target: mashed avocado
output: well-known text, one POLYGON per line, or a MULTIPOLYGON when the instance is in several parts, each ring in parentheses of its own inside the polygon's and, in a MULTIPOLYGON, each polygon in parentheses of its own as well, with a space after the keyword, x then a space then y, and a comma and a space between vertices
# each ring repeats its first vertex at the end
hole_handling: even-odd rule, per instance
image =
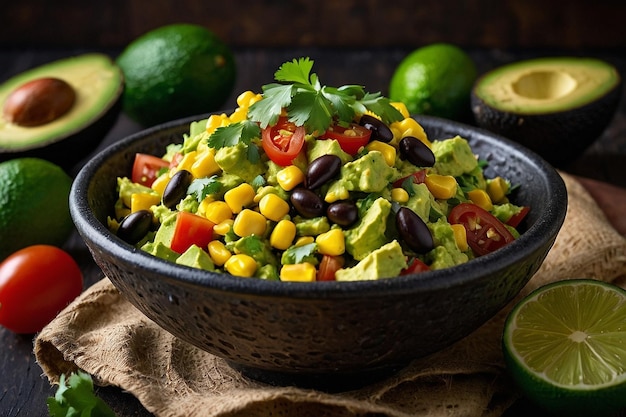
POLYGON ((226 173, 236 175, 240 177, 246 182, 250 183, 256 177, 264 173, 266 169, 265 165, 259 157, 254 163, 248 156, 249 148, 244 143, 239 143, 234 146, 223 147, 218 150, 215 155, 215 160, 218 166, 226 173))
POLYGON ((388 240, 385 234, 386 230, 387 218, 390 213, 392 205, 389 201, 383 198, 377 198, 371 205, 357 225, 350 229, 344 232, 345 238, 346 251, 351 254, 354 259, 361 260, 373 251, 385 244, 388 240))

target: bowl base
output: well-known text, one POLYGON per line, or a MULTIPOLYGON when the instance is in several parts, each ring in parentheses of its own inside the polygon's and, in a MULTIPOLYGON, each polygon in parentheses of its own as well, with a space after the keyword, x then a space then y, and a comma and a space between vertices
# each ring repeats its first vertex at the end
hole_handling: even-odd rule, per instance
POLYGON ((347 372, 334 372, 330 371, 325 373, 297 372, 288 372, 274 371, 247 366, 227 361, 232 368, 242 373, 244 376, 259 382, 275 386, 291 386, 306 389, 312 389, 330 393, 334 393, 359 389, 389 377, 408 365, 408 363, 404 364, 368 370, 347 372))

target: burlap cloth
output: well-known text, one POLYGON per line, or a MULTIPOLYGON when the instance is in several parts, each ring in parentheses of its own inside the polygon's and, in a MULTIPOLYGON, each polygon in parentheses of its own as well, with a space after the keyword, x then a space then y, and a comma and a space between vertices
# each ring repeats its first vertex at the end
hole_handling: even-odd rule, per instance
MULTIPOLYGON (((34 349, 37 360, 51 383, 57 383, 61 373, 79 368, 93 375, 95 382, 101 385, 115 385, 137 397, 146 409, 158 416, 301 416, 387 416, 391 417, 424 416, 500 416, 520 395, 507 378, 501 355, 500 343, 503 321, 511 305, 471 335, 445 350, 414 362, 393 376, 360 389, 338 393, 329 393, 292 387, 269 386, 246 378, 228 366, 223 360, 179 340, 160 328, 136 309, 122 297, 108 279, 104 278, 87 290, 36 337, 34 349)), ((520 296, 541 285, 555 280, 586 277, 622 284, 626 275, 626 239, 614 229, 586 190, 572 177, 562 173, 569 193, 569 205, 565 223, 539 272, 531 280, 520 296)))

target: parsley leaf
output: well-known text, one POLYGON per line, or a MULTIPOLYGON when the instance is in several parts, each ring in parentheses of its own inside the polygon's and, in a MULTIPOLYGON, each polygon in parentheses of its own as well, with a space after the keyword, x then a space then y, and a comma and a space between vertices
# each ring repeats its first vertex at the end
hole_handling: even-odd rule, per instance
POLYGON ((202 202, 207 196, 211 194, 218 193, 222 188, 222 183, 217 180, 218 178, 216 174, 212 176, 207 178, 199 178, 192 181, 187 190, 187 194, 195 194, 196 198, 198 202, 202 202))
POLYGON ((390 123, 404 119, 402 114, 391 104, 390 100, 379 93, 366 93, 362 87, 357 85, 348 85, 337 88, 333 87, 323 86, 320 82, 317 74, 311 72, 314 63, 310 58, 306 57, 283 63, 274 74, 275 80, 280 83, 273 83, 263 86, 263 99, 250 106, 248 114, 249 119, 259 124, 262 129, 275 124, 285 108, 289 119, 298 126, 305 126, 307 133, 325 132, 332 123, 346 124, 352 122, 357 114, 363 114, 367 111, 371 111, 380 116, 385 123, 390 123))
POLYGON ((93 382, 91 376, 84 372, 79 370, 68 377, 63 373, 60 377, 59 386, 54 396, 47 399, 48 410, 51 417, 81 416, 86 417, 115 417, 113 410, 100 398, 95 395, 93 382))

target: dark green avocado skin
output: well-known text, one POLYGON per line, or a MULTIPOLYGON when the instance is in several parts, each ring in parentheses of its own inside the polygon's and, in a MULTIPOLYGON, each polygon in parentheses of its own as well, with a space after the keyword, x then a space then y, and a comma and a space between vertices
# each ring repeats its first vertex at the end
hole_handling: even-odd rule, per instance
POLYGON ((557 168, 562 168, 583 154, 586 149, 599 137, 610 123, 619 104, 622 93, 622 79, 619 83, 605 95, 596 101, 580 107, 566 111, 539 115, 528 115, 506 112, 494 108, 488 105, 479 97, 472 93, 471 98, 471 105, 474 115, 476 124, 480 127, 515 141, 535 152, 557 168))

